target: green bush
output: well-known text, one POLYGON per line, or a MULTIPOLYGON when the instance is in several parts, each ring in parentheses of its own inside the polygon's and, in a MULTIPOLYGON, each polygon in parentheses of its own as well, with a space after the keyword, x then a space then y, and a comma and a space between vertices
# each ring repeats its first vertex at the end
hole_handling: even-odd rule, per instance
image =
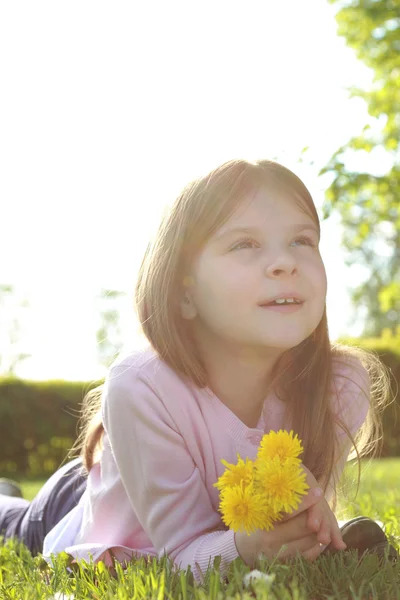
POLYGON ((397 329, 396 334, 393 334, 390 329, 383 330, 380 338, 362 338, 358 339, 350 338, 343 338, 339 341, 352 345, 356 345, 372 351, 379 356, 380 360, 389 368, 391 378, 392 394, 391 401, 384 411, 382 416, 383 422, 383 439, 381 457, 391 457, 400 456, 400 400, 399 396, 400 382, 400 325, 397 329))
POLYGON ((22 475, 26 477, 39 477, 51 475, 65 458, 77 435, 77 426, 82 399, 89 390, 103 382, 101 381, 89 383, 79 382, 53 381, 40 382, 6 378, 0 381, 0 438, 1 442, 0 465, 0 474, 4 476, 22 475))
MULTIPOLYGON (((0 465, 0 476, 46 477, 53 473, 65 458, 76 438, 79 413, 83 398, 89 390, 101 384, 103 380, 89 383, 57 381, 37 382, 9 378, 0 380, 0 438, 1 442, 0 465)), ((389 368, 391 372, 393 393, 395 395, 400 383, 400 327, 397 336, 385 330, 380 338, 366 339, 341 339, 342 342, 360 346, 373 350, 389 368)), ((381 455, 386 457, 400 456, 400 404, 397 398, 385 410, 383 416, 384 437, 381 455)))

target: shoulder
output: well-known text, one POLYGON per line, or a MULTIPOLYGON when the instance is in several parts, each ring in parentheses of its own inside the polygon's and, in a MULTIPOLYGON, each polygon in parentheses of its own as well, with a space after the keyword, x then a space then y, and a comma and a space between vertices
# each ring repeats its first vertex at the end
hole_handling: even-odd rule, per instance
POLYGON ((340 395, 345 392, 358 393, 365 396, 369 399, 370 393, 370 378, 367 370, 357 356, 351 355, 346 356, 334 356, 332 360, 332 372, 335 391, 340 395))
POLYGON ((353 389, 357 388, 369 396, 370 384, 370 379, 369 374, 359 358, 353 355, 346 356, 334 356, 332 360, 332 366, 333 382, 336 388, 339 392, 349 388, 353 389))
POLYGON ((333 410, 336 416, 342 421, 355 433, 361 426, 365 420, 370 406, 370 379, 369 374, 359 358, 353 355, 346 356, 335 356, 332 361, 332 372, 333 376, 332 383, 332 392, 333 410))
POLYGON ((190 410, 194 398, 192 384, 179 375, 165 362, 161 358, 151 346, 147 346, 138 350, 133 351, 117 358, 111 366, 106 378, 103 399, 103 406, 110 405, 135 406, 137 410, 152 410, 173 413, 190 410))
POLYGON ((118 357, 110 367, 106 380, 109 385, 113 386, 117 385, 130 387, 139 381, 145 381, 153 390, 164 389, 189 388, 189 384, 166 363, 150 345, 124 354, 118 357))
POLYGON ((144 347, 121 354, 111 365, 106 379, 110 382, 123 383, 127 384, 131 382, 140 374, 146 371, 152 363, 156 363, 160 364, 162 362, 155 351, 151 346, 144 346, 144 347))

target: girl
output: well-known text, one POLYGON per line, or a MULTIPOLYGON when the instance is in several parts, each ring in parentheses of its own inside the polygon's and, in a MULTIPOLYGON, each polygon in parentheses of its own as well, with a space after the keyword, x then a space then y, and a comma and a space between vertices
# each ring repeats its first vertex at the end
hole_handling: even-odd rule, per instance
MULTIPOLYGON (((136 556, 160 556, 166 552, 181 569, 190 565, 199 582, 215 556, 221 556, 222 573, 238 555, 251 566, 260 552, 273 557, 285 546, 280 556, 286 558, 299 553, 313 561, 324 549, 338 551, 346 548, 333 512, 336 505, 336 485, 352 448, 351 458, 375 449, 380 432, 378 413, 389 393, 389 375, 373 353, 329 342, 326 309, 327 280, 319 249, 320 227, 318 216, 309 191, 293 172, 272 161, 231 160, 188 185, 161 222, 155 239, 149 244, 141 266, 136 289, 136 308, 149 346, 119 358, 110 369, 103 386, 87 394, 84 404, 84 426, 78 442, 82 457, 64 467, 43 487, 41 501, 26 506, 17 526, 8 524, 9 529, 30 543, 33 521, 41 521, 45 558, 63 550, 77 558, 126 561, 136 556), (254 460, 264 432, 282 429, 293 429, 304 443, 303 464, 310 490, 297 511, 284 517, 271 532, 235 533, 225 527, 218 512, 219 494, 213 485, 224 470, 221 459, 236 463, 237 453, 254 460)), ((369 519, 354 522, 359 534, 363 523, 373 524, 368 546, 387 539, 377 524, 369 519)))

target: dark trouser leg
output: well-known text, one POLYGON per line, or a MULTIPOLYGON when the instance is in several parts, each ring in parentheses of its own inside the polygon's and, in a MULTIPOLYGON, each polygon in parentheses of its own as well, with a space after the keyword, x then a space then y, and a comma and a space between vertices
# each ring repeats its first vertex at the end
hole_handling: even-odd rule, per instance
POLYGON ((87 477, 82 468, 81 459, 76 459, 64 465, 53 474, 30 503, 24 499, 0 496, 0 531, 3 529, 5 539, 15 537, 22 541, 34 555, 42 551, 44 538, 51 529, 73 508, 77 505, 86 488, 87 477))
POLYGON ((0 535, 7 539, 14 536, 14 532, 16 525, 18 522, 26 512, 30 504, 28 500, 21 498, 0 494, 0 535))

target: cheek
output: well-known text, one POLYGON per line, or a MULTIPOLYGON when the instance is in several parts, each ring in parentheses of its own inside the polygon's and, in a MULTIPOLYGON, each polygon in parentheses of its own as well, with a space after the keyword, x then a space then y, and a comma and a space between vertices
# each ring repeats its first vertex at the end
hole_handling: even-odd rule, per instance
POLYGON ((233 293, 238 297, 248 297, 252 295, 259 285, 259 276, 255 271, 255 270, 248 267, 240 268, 230 268, 228 267, 219 273, 218 279, 220 286, 224 288, 229 295, 233 293))
POLYGON ((221 304, 226 308, 230 306, 244 304, 253 298, 257 289, 257 282, 252 269, 246 268, 239 269, 226 263, 224 264, 208 265, 207 269, 203 269, 199 268, 196 279, 196 285, 194 291, 194 300, 204 306, 212 306, 216 307, 221 304))
POLYGON ((320 292, 321 296, 323 296, 324 301, 326 296, 327 290, 327 278, 325 269, 323 264, 317 264, 314 273, 314 278, 315 284, 320 292))
POLYGON ((321 263, 319 270, 319 274, 321 282, 321 284, 326 291, 327 288, 327 277, 325 268, 323 263, 321 263))

